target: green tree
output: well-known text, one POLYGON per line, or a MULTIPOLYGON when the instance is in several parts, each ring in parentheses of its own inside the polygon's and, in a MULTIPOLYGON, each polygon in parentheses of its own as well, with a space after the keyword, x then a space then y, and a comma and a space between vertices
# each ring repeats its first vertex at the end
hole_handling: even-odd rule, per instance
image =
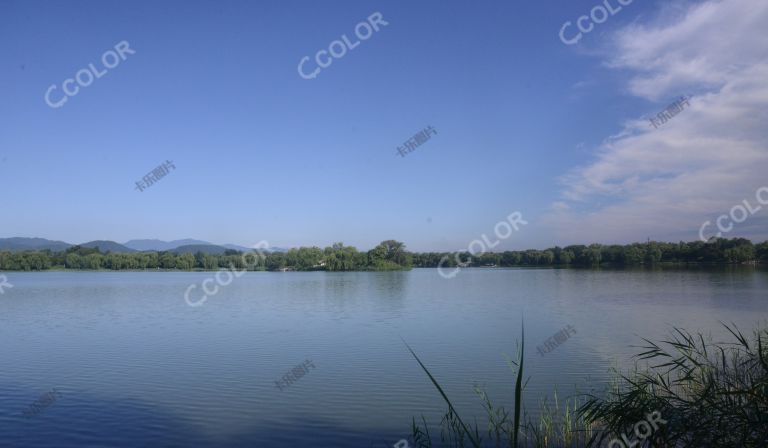
POLYGON ((394 240, 385 240, 368 253, 371 265, 376 269, 382 269, 386 270, 399 268, 410 269, 412 266, 412 255, 406 251, 404 243, 394 240))
POLYGON ((286 267, 286 263, 285 254, 278 252, 272 252, 266 256, 265 265, 266 265, 266 269, 272 271, 281 269, 286 267))
POLYGON ((194 269, 195 263, 195 258, 192 254, 188 253, 180 254, 176 259, 176 268, 182 270, 190 270, 194 269))
POLYGON ((649 242, 646 247, 645 257, 644 262, 647 264, 652 265, 657 263, 661 261, 662 257, 662 251, 658 244, 654 242, 649 242))
POLYGON ((82 259, 82 264, 85 269, 97 270, 101 269, 104 261, 104 257, 100 254, 90 254, 82 259))
POLYGON ((81 256, 76 253, 69 253, 65 259, 65 267, 69 269, 82 269, 81 260, 81 256))
POLYGON ((169 252, 164 252, 160 257, 159 264, 162 269, 172 269, 176 268, 176 257, 173 253, 169 252))
POLYGON ((634 246, 625 246, 623 249, 623 263, 627 265, 637 265, 642 263, 643 259, 643 252, 638 248, 634 246))

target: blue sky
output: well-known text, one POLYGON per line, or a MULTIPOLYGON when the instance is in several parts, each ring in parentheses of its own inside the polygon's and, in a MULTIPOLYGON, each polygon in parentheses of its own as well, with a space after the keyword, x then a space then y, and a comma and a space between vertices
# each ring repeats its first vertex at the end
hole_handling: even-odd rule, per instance
MULTIPOLYGON (((533 2, 385 1, 276 1, 78 2, 0 1, 0 190, 4 193, 0 237, 35 236, 68 241, 194 238, 249 246, 263 239, 276 246, 327 245, 339 240, 366 250, 385 238, 402 240, 413 250, 460 250, 516 210, 530 223, 496 249, 523 248, 575 243, 696 239, 701 222, 727 212, 767 182, 765 120, 768 98, 765 91, 766 31, 759 25, 768 15, 761 1, 659 2, 635 0, 570 46, 557 37, 562 24, 589 13, 598 0, 533 2), (376 11, 389 23, 311 80, 301 79, 296 65, 353 29, 376 11), (124 40, 136 52, 56 109, 45 104, 46 90, 69 79, 124 40), (695 94, 692 106, 659 129, 649 128, 647 119, 683 94, 695 94), (430 124, 439 133, 405 157, 397 156, 396 147, 430 124), (135 189, 135 182, 168 159, 177 168, 142 193, 135 189)), ((727 235, 766 239, 766 213, 763 209, 727 235)))

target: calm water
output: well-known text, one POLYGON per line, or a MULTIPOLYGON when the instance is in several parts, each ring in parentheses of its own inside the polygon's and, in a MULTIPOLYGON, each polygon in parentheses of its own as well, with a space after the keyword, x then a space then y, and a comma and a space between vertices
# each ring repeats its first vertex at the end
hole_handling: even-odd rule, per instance
POLYGON ((768 317, 768 271, 747 268, 638 271, 542 270, 465 270, 449 281, 430 269, 391 273, 247 273, 194 309, 182 298, 188 286, 210 277, 211 273, 95 273, 91 272, 5 273, 14 287, 0 296, 0 446, 19 447, 385 447, 409 435, 411 417, 423 415, 437 423, 445 406, 399 338, 407 340, 437 376, 464 416, 483 415, 472 384, 484 385, 493 399, 511 406, 514 378, 502 354, 514 355, 524 315, 527 373, 532 376, 526 392, 526 406, 531 410, 557 386, 561 396, 601 384, 613 364, 627 360, 641 336, 659 339, 674 325, 711 332, 720 340, 719 321, 734 322, 749 331, 768 317), (577 333, 544 357, 536 352, 537 346, 569 324, 577 333), (33 419, 20 414, 41 395, 55 388, 62 396, 33 419), (282 391, 274 383, 305 359, 317 367, 282 391))

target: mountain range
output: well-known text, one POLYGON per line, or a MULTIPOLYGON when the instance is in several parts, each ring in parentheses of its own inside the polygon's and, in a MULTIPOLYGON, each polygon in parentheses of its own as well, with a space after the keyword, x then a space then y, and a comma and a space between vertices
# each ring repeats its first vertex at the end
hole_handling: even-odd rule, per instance
POLYGON ((56 241, 40 238, 31 238, 15 237, 13 238, 8 238, 0 239, 0 250, 17 251, 40 250, 62 251, 71 246, 70 244, 62 241, 56 241))
MULTIPOLYGON (((218 245, 205 241, 193 239, 184 239, 169 241, 165 241, 157 239, 134 239, 121 244, 113 241, 103 240, 96 240, 78 244, 80 247, 97 248, 102 252, 125 253, 147 251, 172 251, 178 253, 192 253, 201 252, 211 254, 221 254, 229 249, 246 252, 251 250, 251 248, 233 244, 218 245)), ((0 238, 0 251, 34 251, 49 250, 53 252, 63 251, 75 245, 66 242, 37 238, 14 237, 10 238, 0 238)), ((269 248, 269 251, 284 253, 285 249, 277 248, 269 248)))

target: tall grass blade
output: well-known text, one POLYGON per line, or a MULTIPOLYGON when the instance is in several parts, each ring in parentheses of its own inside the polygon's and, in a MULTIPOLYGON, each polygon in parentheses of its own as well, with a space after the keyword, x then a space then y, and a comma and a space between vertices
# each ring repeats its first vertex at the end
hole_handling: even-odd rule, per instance
POLYGON ((403 341, 407 348, 417 361, 421 367, 423 369, 448 405, 449 409, 460 423, 465 433, 473 444, 475 448, 480 448, 481 446, 479 442, 470 431, 459 416, 451 402, 439 384, 433 376, 408 344, 403 339, 403 341))
POLYGON ((515 390, 515 403, 514 426, 514 430, 513 439, 515 448, 519 448, 519 434, 521 405, 522 389, 523 368, 524 356, 524 324, 523 322, 520 353, 519 358, 518 367, 515 390))

